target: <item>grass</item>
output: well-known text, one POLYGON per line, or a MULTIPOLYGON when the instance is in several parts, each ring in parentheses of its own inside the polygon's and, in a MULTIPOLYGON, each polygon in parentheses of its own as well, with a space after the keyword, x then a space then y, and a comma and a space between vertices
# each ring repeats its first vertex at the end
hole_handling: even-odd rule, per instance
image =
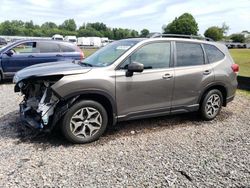
POLYGON ((230 51, 231 55, 235 62, 236 63, 240 66, 240 70, 239 75, 243 76, 250 77, 250 49, 230 49, 230 51))
POLYGON ((250 91, 237 89, 237 94, 239 94, 250 97, 250 91))
POLYGON ((83 52, 85 57, 88 57, 89 56, 98 50, 99 49, 82 49, 83 52))

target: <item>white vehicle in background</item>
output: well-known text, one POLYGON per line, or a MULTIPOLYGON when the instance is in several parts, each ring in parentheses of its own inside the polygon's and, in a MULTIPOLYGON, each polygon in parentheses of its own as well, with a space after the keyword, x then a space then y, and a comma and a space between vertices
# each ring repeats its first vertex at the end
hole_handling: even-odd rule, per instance
POLYGON ((102 45, 101 38, 99 37, 89 37, 90 41, 90 46, 91 46, 99 48, 103 46, 102 45))
POLYGON ((77 39, 77 45, 80 46, 90 46, 90 41, 89 37, 80 37, 78 38, 77 39))
POLYGON ((63 36, 58 34, 56 34, 52 36, 52 40, 64 40, 63 36))
POLYGON ((106 37, 102 37, 101 40, 102 46, 104 46, 108 44, 109 43, 109 39, 106 37))
POLYGON ((77 37, 75 36, 65 36, 64 40, 69 42, 73 42, 71 43, 77 44, 77 37))

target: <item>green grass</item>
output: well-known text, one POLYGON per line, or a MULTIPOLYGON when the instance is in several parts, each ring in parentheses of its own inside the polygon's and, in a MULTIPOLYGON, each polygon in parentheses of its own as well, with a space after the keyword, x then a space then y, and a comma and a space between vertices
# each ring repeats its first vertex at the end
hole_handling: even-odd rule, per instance
POLYGON ((98 50, 99 49, 82 49, 83 52, 85 57, 88 57, 89 56, 98 50))
POLYGON ((237 89, 237 94, 239 94, 250 97, 250 91, 237 89))
POLYGON ((240 70, 239 75, 244 76, 250 77, 250 49, 230 49, 230 51, 231 55, 235 62, 236 63, 240 66, 240 70))

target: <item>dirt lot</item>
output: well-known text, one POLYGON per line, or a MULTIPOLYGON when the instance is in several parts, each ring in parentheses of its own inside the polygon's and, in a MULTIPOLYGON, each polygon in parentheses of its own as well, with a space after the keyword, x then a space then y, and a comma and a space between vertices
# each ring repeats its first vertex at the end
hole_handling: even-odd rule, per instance
POLYGON ((239 93, 233 103, 224 108, 218 118, 210 122, 200 121, 196 114, 190 114, 121 123, 114 129, 109 131, 97 142, 85 145, 69 145, 57 132, 49 135, 40 134, 23 127, 18 117, 18 104, 22 98, 13 93, 13 84, 0 84, 0 187, 75 187, 79 186, 94 187, 164 187, 168 186, 181 187, 250 187, 250 98, 239 93))

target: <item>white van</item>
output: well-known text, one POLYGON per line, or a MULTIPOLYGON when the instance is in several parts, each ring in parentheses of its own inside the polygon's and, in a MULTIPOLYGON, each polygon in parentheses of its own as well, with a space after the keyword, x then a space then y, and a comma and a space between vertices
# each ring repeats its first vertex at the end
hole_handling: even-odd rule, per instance
POLYGON ((90 41, 90 45, 95 47, 99 47, 98 48, 102 46, 101 38, 99 37, 89 37, 90 41))
POLYGON ((65 36, 64 40, 69 42, 73 42, 71 43, 77 44, 77 37, 75 36, 65 36))
POLYGON ((90 46, 90 39, 87 37, 78 37, 77 41, 77 45, 80 46, 90 46))
POLYGON ((52 40, 64 40, 63 36, 58 34, 56 34, 52 36, 52 40))

